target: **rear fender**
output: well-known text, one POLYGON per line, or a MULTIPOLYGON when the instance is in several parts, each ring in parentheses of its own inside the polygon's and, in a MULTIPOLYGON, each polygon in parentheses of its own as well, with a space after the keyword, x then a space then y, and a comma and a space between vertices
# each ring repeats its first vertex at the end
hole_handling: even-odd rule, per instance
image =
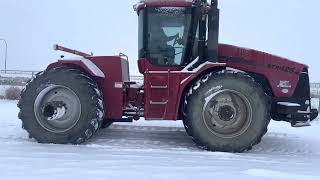
POLYGON ((186 77, 181 81, 178 96, 178 100, 177 100, 179 107, 175 109, 176 119, 182 118, 180 117, 180 115, 183 105, 184 98, 192 86, 194 84, 202 77, 206 75, 207 74, 217 72, 226 69, 226 64, 224 63, 215 63, 207 62, 201 65, 197 68, 192 71, 183 71, 182 69, 182 75, 186 77))

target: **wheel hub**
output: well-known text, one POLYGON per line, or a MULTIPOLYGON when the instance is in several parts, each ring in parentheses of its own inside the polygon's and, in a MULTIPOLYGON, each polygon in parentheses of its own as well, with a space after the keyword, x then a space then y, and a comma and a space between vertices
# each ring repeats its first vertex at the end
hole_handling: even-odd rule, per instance
POLYGON ((49 105, 45 106, 43 113, 44 116, 48 118, 52 117, 56 112, 55 107, 52 106, 52 105, 49 105))
POLYGON ((220 137, 225 138, 231 138, 239 136, 245 132, 248 128, 251 123, 252 119, 252 109, 250 104, 247 98, 242 94, 236 91, 232 90, 221 90, 208 97, 204 100, 206 100, 203 111, 203 118, 208 129, 214 134, 220 137))
POLYGON ((224 121, 229 121, 233 119, 235 115, 235 110, 230 106, 225 105, 225 106, 220 107, 218 111, 219 118, 224 121))
POLYGON ((35 101, 34 106, 34 111, 37 122, 44 128, 50 132, 59 133, 65 132, 69 130, 74 127, 77 123, 80 117, 81 113, 81 105, 79 97, 75 94, 76 93, 67 87, 56 85, 50 85, 39 93, 35 101))
POLYGON ((44 117, 45 117, 49 120, 57 120, 62 119, 62 117, 66 114, 67 110, 67 106, 64 102, 60 101, 54 101, 52 102, 51 102, 46 105, 45 106, 42 113, 43 113, 44 117))

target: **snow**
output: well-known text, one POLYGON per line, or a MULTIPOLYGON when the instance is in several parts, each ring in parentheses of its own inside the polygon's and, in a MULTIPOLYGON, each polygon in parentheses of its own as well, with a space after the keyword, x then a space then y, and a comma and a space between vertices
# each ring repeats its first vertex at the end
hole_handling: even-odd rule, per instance
POLYGON ((311 104, 312 108, 314 108, 320 110, 319 108, 320 106, 320 99, 318 98, 312 98, 311 100, 311 104))
POLYGON ((319 134, 320 126, 320 121, 313 122, 313 126, 304 128, 291 128, 289 124, 281 122, 272 122, 268 132, 262 142, 251 151, 240 154, 209 152, 198 149, 186 134, 181 122, 140 121, 132 123, 121 123, 113 125, 108 129, 98 131, 94 138, 84 145, 65 145, 39 144, 28 138, 27 133, 21 129, 21 124, 17 117, 18 111, 15 101, 0 101, 1 116, 0 121, 0 179, 24 180, 28 179, 37 180, 75 179, 79 180, 86 179, 131 179, 140 179, 144 180, 155 179, 173 179, 177 180, 200 179, 222 179, 253 180, 258 179, 265 180, 269 179, 312 180, 320 179, 319 165, 320 161, 320 138, 319 134))
POLYGON ((185 9, 184 7, 159 7, 155 9, 157 12, 165 14, 171 14, 169 15, 174 14, 183 14, 185 9))
POLYGON ((310 179, 318 180, 319 177, 313 176, 309 176, 296 174, 292 173, 293 174, 280 172, 276 171, 273 171, 261 169, 251 169, 246 171, 246 173, 249 175, 260 177, 266 177, 274 179, 276 178, 279 179, 298 180, 310 179))
POLYGON ((190 68, 198 62, 199 58, 198 56, 197 58, 190 63, 182 70, 180 71, 184 72, 188 72, 189 70, 188 69, 190 68))
POLYGON ((282 102, 278 102, 277 104, 290 107, 300 107, 301 105, 296 103, 282 102))

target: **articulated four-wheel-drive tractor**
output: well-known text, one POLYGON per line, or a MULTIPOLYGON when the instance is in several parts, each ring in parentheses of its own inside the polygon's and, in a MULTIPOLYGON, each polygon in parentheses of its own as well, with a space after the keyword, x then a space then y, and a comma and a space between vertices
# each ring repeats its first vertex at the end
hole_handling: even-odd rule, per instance
POLYGON ((308 66, 266 53, 254 50, 223 44, 218 44, 219 26, 219 17, 218 0, 213 0, 209 3, 205 0, 149 0, 139 2, 134 8, 138 15, 139 29, 138 41, 139 55, 138 65, 140 73, 144 75, 144 84, 140 85, 136 82, 130 81, 128 58, 122 54, 118 56, 95 56, 56 45, 54 49, 79 55, 80 58, 67 59, 63 58, 52 64, 28 83, 22 94, 18 105, 20 109, 19 117, 22 121, 24 129, 28 131, 31 137, 42 143, 80 144, 91 138, 98 129, 107 127, 114 122, 131 122, 143 117, 147 120, 182 120, 186 130, 196 144, 205 149, 213 151, 236 152, 242 152, 259 143, 267 131, 267 127, 271 119, 289 122, 294 127, 309 126, 311 121, 318 117, 318 111, 311 108, 308 66))

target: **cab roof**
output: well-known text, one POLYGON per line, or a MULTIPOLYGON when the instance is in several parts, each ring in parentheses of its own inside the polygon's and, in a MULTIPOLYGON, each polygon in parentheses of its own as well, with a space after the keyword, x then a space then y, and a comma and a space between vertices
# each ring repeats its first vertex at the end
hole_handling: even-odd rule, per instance
POLYGON ((193 0, 142 0, 135 5, 134 6, 134 10, 138 12, 142 9, 146 7, 191 7, 193 3, 193 0))

